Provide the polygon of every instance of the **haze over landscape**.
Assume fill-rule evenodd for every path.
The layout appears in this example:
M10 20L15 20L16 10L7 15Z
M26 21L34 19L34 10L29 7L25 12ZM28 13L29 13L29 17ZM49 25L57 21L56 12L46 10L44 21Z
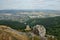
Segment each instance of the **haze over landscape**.
M20 17L25 19L26 18L28 17L33 18L42 18L51 17L60 16L60 0L0 0L0 15L3 15L1 16L0 17L2 19L6 19L4 18L10 19L14 19L15 21L15 18L19 20L20 18Z

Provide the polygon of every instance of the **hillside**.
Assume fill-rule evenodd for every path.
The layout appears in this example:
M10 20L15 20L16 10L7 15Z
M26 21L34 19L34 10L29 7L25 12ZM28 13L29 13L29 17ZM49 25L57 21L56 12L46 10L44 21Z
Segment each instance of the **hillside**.
M8 26L0 25L0 40L29 40L28 36L22 32L20 32L9 27Z
M52 17L48 18L42 18L38 19L38 18L28 20L27 23L28 24L32 27L31 28L35 25L37 24L44 25L47 31L47 35L48 34L52 35L50 34L57 36L58 40L60 40L60 16L56 17Z
M45 26L46 30L47 30L47 34L56 36L58 39L59 40L60 40L60 16L56 17L52 17L48 18L40 18L30 19L26 22L28 26L29 24L32 29L33 27L34 26L37 24ZM4 20L0 20L0 25L5 25L9 26L14 29L20 30L24 30L26 26L24 23L22 23L15 21L13 21L9 20L11 21L7 20L9 21Z

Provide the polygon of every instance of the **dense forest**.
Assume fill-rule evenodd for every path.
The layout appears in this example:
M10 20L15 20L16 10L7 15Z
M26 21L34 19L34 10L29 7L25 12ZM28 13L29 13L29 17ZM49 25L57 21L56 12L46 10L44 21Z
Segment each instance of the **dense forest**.
M38 24L41 25L45 26L46 30L47 30L47 34L56 36L58 39L59 40L60 40L60 16L56 17L52 17L48 18L40 18L30 19L27 21L26 22L28 26L29 24L31 28L36 25ZM18 30L25 29L26 28L26 24L15 21L7 20L0 20L0 25L5 25L9 26L14 29Z
M17 22L17 21L5 20L0 20L0 25L5 25L17 30L20 30L25 29L26 25L23 23Z
M41 25L45 26L46 30L47 30L47 34L57 36L58 40L60 40L60 16L56 17L52 17L48 18L37 18L28 20L27 22L31 27L32 29L33 26L38 24Z

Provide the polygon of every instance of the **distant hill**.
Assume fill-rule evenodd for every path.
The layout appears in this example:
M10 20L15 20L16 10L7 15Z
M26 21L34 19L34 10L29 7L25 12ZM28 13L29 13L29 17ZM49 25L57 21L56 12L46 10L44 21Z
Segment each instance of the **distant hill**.
M60 10L0 10L0 13L12 13L23 12L42 12L51 13L55 13L60 14Z
M17 16L17 15L19 16L23 15L21 16L28 16L32 18L36 18L34 17L38 18L42 18L51 17L60 16L60 10L0 10L0 15L3 14L1 15L9 14Z

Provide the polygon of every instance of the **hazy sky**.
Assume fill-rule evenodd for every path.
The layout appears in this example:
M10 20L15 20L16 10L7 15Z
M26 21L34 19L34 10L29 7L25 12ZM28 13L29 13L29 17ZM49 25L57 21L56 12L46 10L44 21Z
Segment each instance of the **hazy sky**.
M3 9L47 9L56 10L60 10L60 0L0 0L0 10Z

